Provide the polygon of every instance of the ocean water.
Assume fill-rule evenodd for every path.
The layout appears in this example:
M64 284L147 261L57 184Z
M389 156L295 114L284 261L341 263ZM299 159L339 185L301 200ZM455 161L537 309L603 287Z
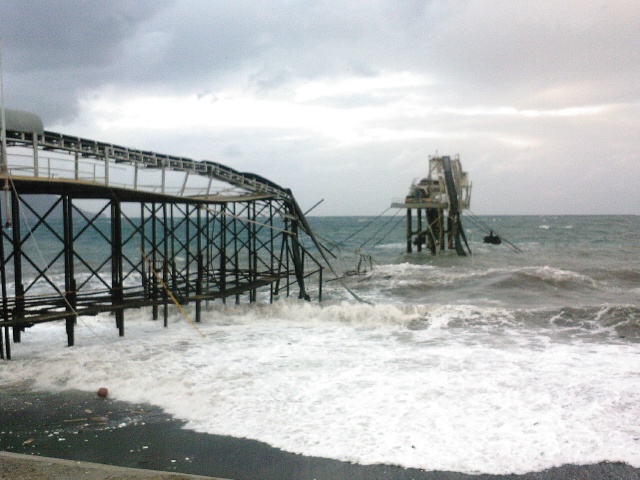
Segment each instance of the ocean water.
M322 304L282 298L274 304L208 305L198 334L177 310L173 310L167 330L145 309L126 312L126 337L118 338L114 318L107 315L79 319L75 347L67 349L64 323L40 325L26 331L21 344L13 346L14 361L0 363L0 386L30 379L38 389L95 391L104 385L117 400L151 403L188 422L187 427L198 431L256 439L288 451L367 464L379 463L466 473L524 473L569 463L584 464L617 460L640 467L640 216L480 217L480 221L523 250L481 243L485 231L465 221L465 228L474 254L470 257L421 253L405 254L404 223L399 217L315 217L309 222L339 258L331 262L345 280L326 282ZM352 275L361 254L371 255L373 266L364 275Z

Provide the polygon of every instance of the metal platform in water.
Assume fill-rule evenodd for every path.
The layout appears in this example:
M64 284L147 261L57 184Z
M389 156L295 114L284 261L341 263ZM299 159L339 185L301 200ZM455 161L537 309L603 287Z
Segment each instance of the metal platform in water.
M460 217L463 210L468 209L470 204L472 186L467 173L462 168L459 156L429 156L429 169L427 177L412 183L408 195L402 200L394 201L390 207L407 210L406 232L407 244L407 253L411 253L414 245L419 253L424 245L434 254L445 249L455 249L458 254L463 256L471 253L467 243ZM417 230L413 228L413 210L416 211ZM423 227L423 211L425 223Z

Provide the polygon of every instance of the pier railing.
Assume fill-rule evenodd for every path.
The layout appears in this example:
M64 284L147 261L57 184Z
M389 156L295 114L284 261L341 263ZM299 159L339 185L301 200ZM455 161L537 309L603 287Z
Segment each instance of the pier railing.
M14 153L8 151L8 170L17 175L26 175L38 178L84 180L103 184L107 186L118 186L135 190L150 190L165 194L173 193L184 194L190 189L205 195L221 195L234 196L241 192L271 195L278 198L289 198L287 191L265 179L259 179L255 174L243 173L222 164L211 161L197 161L187 158L134 149L112 144L46 131L41 134L29 132L10 132L6 133L8 146L21 147ZM172 184L166 176L171 172L182 174L182 179L174 178ZM159 174L154 182L150 183L149 169ZM144 173L145 182L140 180L142 169ZM189 184L196 183L196 188Z

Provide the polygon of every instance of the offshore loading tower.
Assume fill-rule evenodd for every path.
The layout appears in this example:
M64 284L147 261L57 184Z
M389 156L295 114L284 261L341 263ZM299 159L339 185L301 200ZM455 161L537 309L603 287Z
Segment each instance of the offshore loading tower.
M471 187L467 172L463 172L458 154L452 157L440 155L429 156L429 169L427 177L412 183L408 194L403 201L396 201L391 204L392 208L402 208L407 210L406 221L407 253L411 253L414 245L419 253L425 245L434 255L446 249L455 249L458 255L464 256L471 253L464 231L461 220L462 211L470 207ZM413 210L416 210L417 230L413 226Z

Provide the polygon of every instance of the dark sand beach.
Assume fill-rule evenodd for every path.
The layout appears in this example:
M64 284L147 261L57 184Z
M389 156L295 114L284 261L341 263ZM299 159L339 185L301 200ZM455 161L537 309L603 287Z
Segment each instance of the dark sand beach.
M183 429L183 422L174 419L157 408L149 405L137 405L121 402L84 392L68 392L56 393L31 391L26 385L4 386L0 394L0 450L16 453L114 465L118 466L243 480L284 479L402 479L447 480L534 479L538 480L595 479L640 479L640 470L621 463L606 463L584 466L568 465L539 472L522 475L471 475L453 472L425 471L386 465L360 465L329 459L303 456L282 451L261 442L245 439L199 433Z

